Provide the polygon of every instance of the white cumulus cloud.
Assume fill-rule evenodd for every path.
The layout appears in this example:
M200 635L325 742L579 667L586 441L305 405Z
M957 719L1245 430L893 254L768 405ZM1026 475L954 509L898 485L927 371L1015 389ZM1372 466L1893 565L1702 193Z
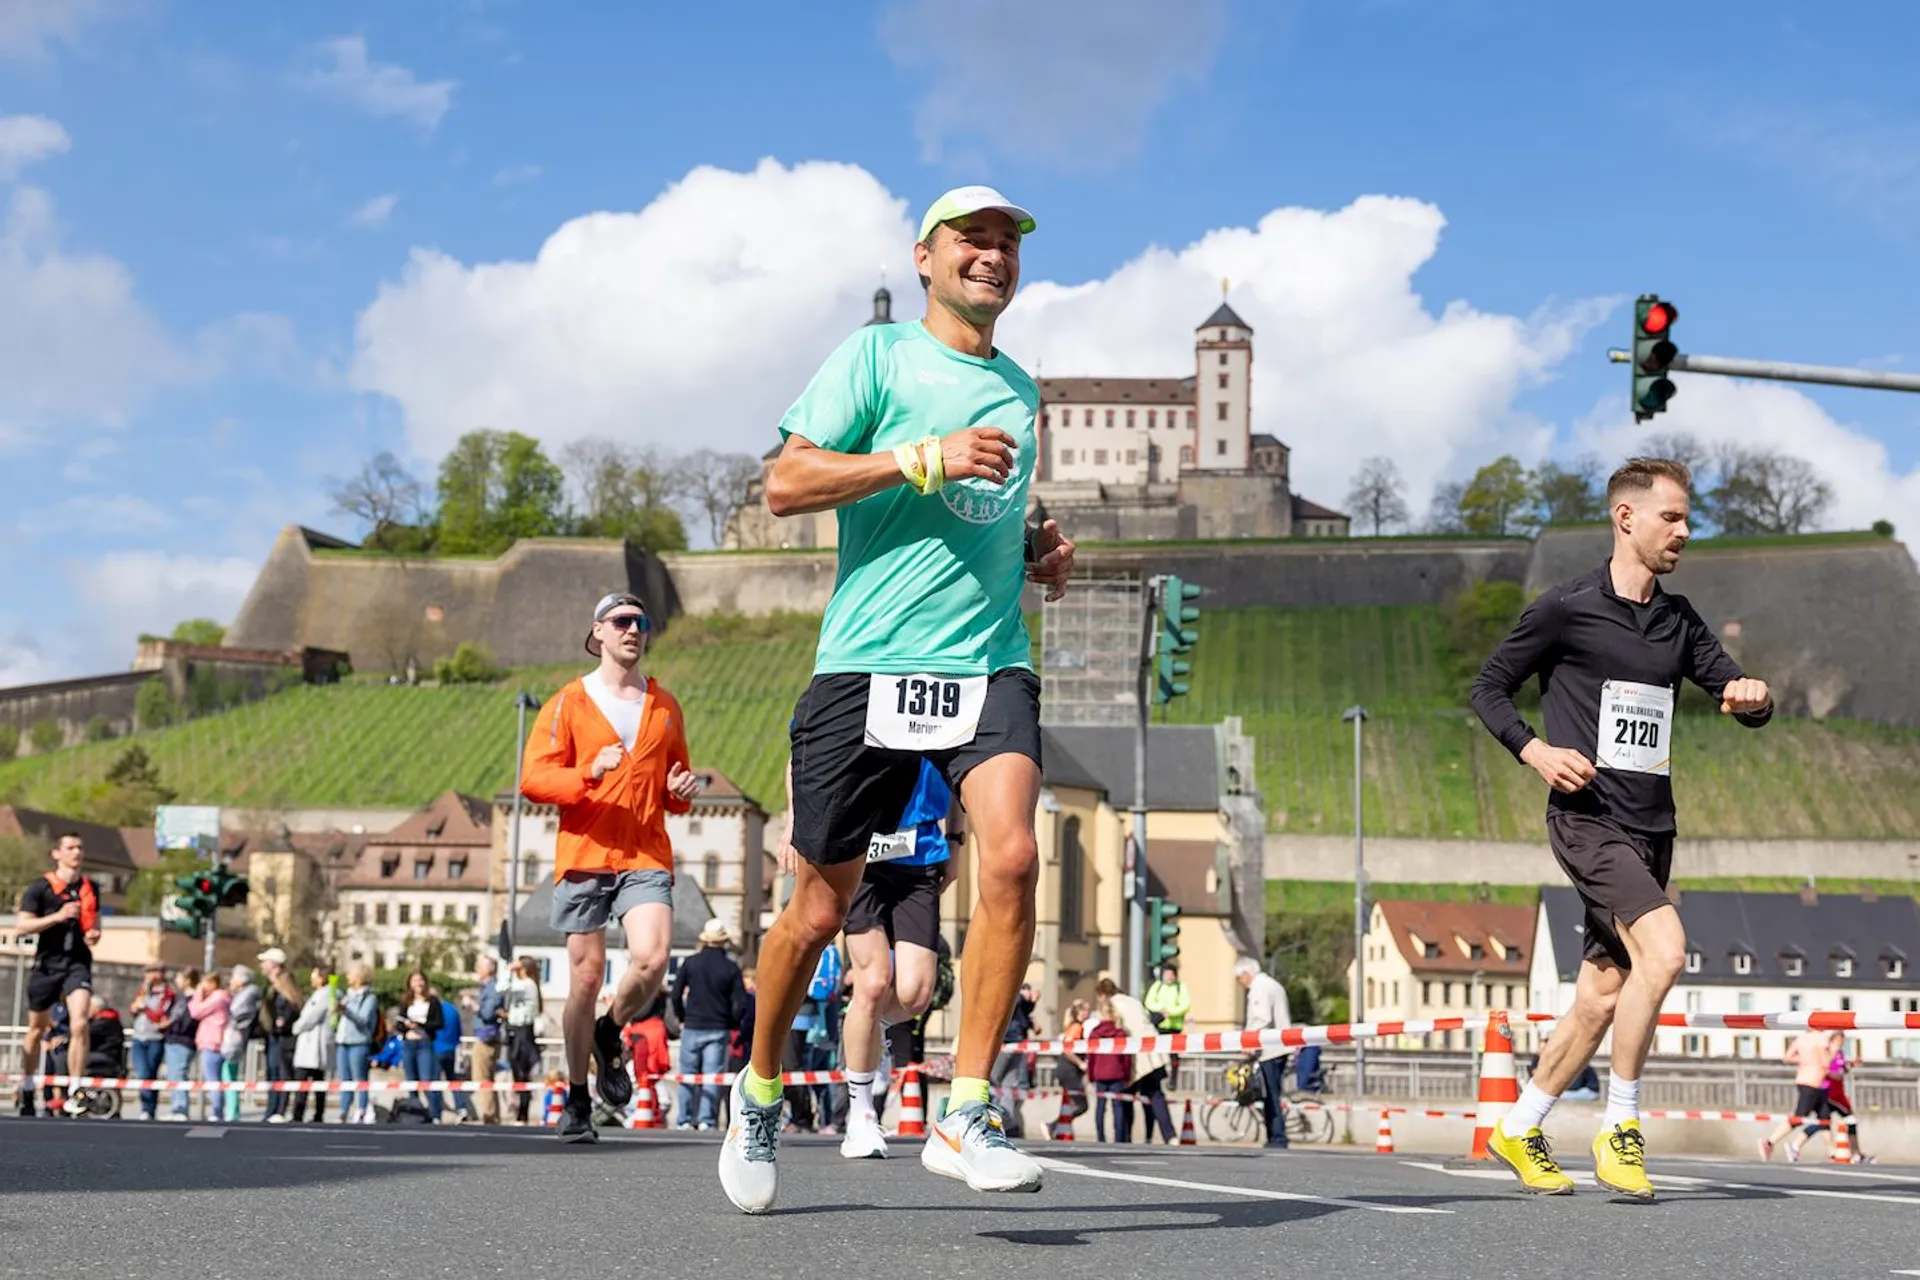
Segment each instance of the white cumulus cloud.
M447 79L422 82L411 69L396 64L372 62L364 37L347 35L321 42L314 51L318 65L296 75L296 83L312 92L346 104L374 117L403 119L426 131L431 131L450 110L457 82Z
M351 226L368 229L384 226L390 218L399 198L397 194L388 193L372 198L355 209L349 216L348 221Z
M70 565L69 574L76 596L84 609L95 615L112 618L115 632L164 634L185 618L207 617L224 622L233 618L258 573L258 561L242 557L213 557L145 550L112 551L94 560Z
M66 152L70 148L71 140L66 130L57 122L44 116L32 115L0 116L0 181L10 181L29 165L48 157Z
M0 0L0 57L36 59L46 56L52 43L74 44L85 27L97 21L131 11L139 6L138 0Z
M925 159L974 150L1089 170L1109 166L1134 152L1154 112L1184 86L1202 82L1216 60L1227 30L1227 0L1104 0L1094 5L1072 0L977 0L961 15L943 0L900 0L881 14L881 39L896 64L923 74L925 83L915 117Z

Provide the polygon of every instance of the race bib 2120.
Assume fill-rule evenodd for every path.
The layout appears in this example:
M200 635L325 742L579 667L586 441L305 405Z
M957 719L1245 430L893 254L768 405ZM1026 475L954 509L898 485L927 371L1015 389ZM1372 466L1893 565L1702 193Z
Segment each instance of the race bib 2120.
M1602 685L1599 712L1599 731L1595 761L1599 767L1664 776L1670 776L1671 745L1670 740L1675 698L1672 688L1611 679Z

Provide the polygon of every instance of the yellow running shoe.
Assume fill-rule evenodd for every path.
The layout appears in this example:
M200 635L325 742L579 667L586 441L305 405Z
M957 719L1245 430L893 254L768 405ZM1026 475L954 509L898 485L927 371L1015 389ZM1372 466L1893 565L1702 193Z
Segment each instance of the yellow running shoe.
M1614 1192L1648 1202L1655 1198L1655 1190L1647 1177L1644 1166L1644 1140L1637 1118L1623 1121L1598 1135L1592 1144L1596 1181Z
M1511 1168L1518 1176L1525 1191L1532 1194L1553 1195L1572 1194L1574 1182L1563 1173L1551 1157L1548 1141L1537 1126L1518 1138L1508 1137L1497 1124L1487 1139L1487 1149L1494 1157Z

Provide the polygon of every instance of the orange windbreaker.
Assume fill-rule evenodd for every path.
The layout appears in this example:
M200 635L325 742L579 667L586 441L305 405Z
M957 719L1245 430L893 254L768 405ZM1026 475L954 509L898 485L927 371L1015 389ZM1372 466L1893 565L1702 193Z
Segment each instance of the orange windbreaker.
M664 814L689 812L692 802L674 797L665 784L671 765L690 767L682 710L676 699L655 679L649 678L646 705L634 746L618 766L596 781L591 778L591 764L603 748L620 740L579 679L569 682L541 708L524 752L521 791L531 801L556 805L560 812L555 864L556 881L570 871L673 870L673 854Z

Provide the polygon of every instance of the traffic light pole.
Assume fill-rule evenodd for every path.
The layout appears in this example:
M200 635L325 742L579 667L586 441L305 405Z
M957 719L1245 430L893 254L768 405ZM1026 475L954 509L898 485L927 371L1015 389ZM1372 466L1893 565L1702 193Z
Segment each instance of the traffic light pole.
M1366 880L1364 868L1362 762L1363 724L1367 717L1364 707L1356 704L1343 713L1343 719L1351 721L1354 729L1353 790L1353 813L1355 852L1354 893L1354 953L1355 973L1350 1014L1351 1022L1364 1022L1366 1017L1365 980L1365 936L1367 931ZM1355 1097L1365 1096L1365 1046L1357 1039L1354 1043Z
M1855 368L1703 355L1677 354L1666 368L1676 371L1769 380L1844 386L1868 389L1920 392L1920 375L1893 373ZM1612 363L1633 363L1632 352L1619 348L1610 348L1607 356Z
M217 925L217 904L204 922L203 954L202 974L214 973L216 966ZM217 836L209 848L208 854L210 871L218 870L219 861L219 841Z
M1160 579L1156 576L1146 580L1138 668L1134 763L1134 786L1131 809L1132 836L1125 882L1127 901L1128 941L1128 992L1140 998L1146 991L1145 922L1147 822L1146 795L1148 726Z

